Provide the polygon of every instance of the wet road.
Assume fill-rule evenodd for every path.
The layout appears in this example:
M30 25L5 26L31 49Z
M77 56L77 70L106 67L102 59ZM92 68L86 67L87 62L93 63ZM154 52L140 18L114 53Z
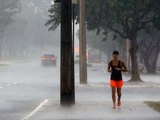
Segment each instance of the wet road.
M10 64L12 65L0 67L0 119L3 120L22 120L23 117L29 113L37 106L43 101L46 99L52 99L58 101L59 99L59 67L43 67L39 61L38 60L36 61L28 62L14 63Z

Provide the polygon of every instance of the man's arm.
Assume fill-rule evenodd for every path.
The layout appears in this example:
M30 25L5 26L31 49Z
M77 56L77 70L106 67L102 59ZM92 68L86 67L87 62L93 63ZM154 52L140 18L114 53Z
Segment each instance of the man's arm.
M125 64L124 63L123 61L122 63L122 70L123 72L127 72L128 70Z
M110 72L112 72L111 63L110 61L108 64L108 66L107 71Z

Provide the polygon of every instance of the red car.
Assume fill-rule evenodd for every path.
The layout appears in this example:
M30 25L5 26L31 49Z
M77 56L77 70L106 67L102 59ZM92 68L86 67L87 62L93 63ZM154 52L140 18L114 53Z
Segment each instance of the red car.
M54 56L56 55L50 54L46 54L41 57L41 61L42 65L47 66L48 65L52 65L56 66L57 62L57 57Z

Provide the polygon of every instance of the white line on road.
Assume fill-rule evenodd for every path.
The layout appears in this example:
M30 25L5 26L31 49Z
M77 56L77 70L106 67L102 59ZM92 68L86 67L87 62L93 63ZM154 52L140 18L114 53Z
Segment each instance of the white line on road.
M41 102L39 106L35 108L32 112L22 119L23 120L27 120L33 116L35 114L47 103L48 103L49 100L48 99L44 100L42 103Z

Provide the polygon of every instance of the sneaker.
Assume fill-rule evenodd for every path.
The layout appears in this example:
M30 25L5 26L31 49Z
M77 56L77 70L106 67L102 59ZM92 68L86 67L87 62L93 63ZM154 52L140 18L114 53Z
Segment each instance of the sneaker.
M117 103L117 108L120 109L121 107L121 103Z
M116 104L113 104L113 109L116 109Z

